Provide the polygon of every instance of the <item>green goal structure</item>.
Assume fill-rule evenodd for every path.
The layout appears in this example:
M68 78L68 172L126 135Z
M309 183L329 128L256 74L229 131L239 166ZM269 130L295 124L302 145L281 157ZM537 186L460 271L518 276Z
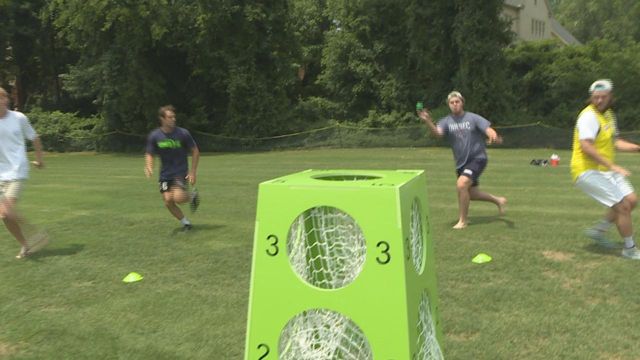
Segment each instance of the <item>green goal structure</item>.
M259 186L253 253L245 355L245 360L301 360L348 359L413 360L442 359L441 340L433 246L429 229L425 173L420 170L308 170L263 182Z

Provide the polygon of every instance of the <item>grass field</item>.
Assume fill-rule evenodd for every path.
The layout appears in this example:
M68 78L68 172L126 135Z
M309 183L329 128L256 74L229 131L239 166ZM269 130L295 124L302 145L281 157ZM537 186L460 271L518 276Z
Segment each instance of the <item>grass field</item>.
M507 217L497 217L495 206L487 203L471 203L471 225L463 231L450 230L458 215L451 151L440 148L414 149L351 149L292 151L246 154L209 154L202 157L197 185L202 195L202 206L192 217L195 229L187 234L178 233L179 225L164 208L155 181L143 177L143 156L78 154L49 154L44 171L33 170L19 206L32 223L47 229L53 240L48 247L24 262L14 259L19 246L3 228L0 233L0 359L243 359L244 343L257 186L259 182L304 169L426 169L432 233L434 237L444 351L446 359L639 359L640 263L620 258L617 252L602 252L580 235L582 230L600 217L604 210L573 187L568 174L569 152L560 152L561 167L545 168L528 165L532 158L547 158L553 151L490 149L490 163L481 180L482 189L509 198ZM640 158L634 154L623 154L619 161L636 174L640 174ZM124 284L120 279L133 270L146 277L140 283ZM481 265L472 263L471 258L481 251L490 254L494 261ZM640 189L640 175L631 178Z

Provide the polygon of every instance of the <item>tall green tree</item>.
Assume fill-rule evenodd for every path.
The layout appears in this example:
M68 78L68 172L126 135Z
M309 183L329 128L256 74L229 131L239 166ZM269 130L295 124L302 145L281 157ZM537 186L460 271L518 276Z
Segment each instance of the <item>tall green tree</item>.
M10 82L13 86L12 90L16 97L14 106L22 110L26 110L33 106L42 106L55 108L61 105L62 95L58 75L60 68L65 65L61 62L69 59L68 53L58 47L55 37L55 33L51 23L41 17L42 10L47 5L45 0L22 1L16 0L5 0L0 2L0 13L3 17L3 30L0 36L0 81L5 87Z
M295 70L291 63L287 2L282 0L265 3L261 1L247 1L240 3L228 0L188 0L177 2L170 0L148 0L115 2L96 0L52 0L50 10L59 33L81 56L64 77L66 88L76 96L92 98L108 122L107 127L141 133L156 125L156 110L159 105L173 103L187 124L203 130L222 131L237 135L262 135L280 131L285 122L289 102L288 91L295 81Z
M509 82L503 50L512 40L508 22L501 17L503 5L503 0L468 1L464 0L456 0L456 17L452 37L457 49L457 70L454 82L454 86L463 93L467 101L469 109L495 119L505 115L509 108Z
M299 49L295 64L297 67L297 72L299 84L296 95L302 98L310 96L322 96L322 91L316 82L321 71L322 57L322 52L325 45L325 34L330 28L331 22L327 14L327 7L326 0L290 0L290 19L291 23L290 30L295 36Z
M327 41L323 53L323 70L319 78L329 98L343 105L343 117L350 120L358 120L368 116L379 116L391 113L403 114L411 113L413 104L419 99L441 99L446 88L450 86L455 67L456 51L450 39L453 30L454 16L452 2L431 2L420 0L403 0L391 2L379 0L342 1L328 1L328 12L333 24L332 29L327 34Z
M640 24L637 20L640 16L640 3L636 0L618 0L604 1L582 0L561 0L555 9L555 17L577 38L584 43L597 39L605 39L626 45L630 42L640 42Z
M168 100L165 89L167 84L161 73L166 48L164 46L170 30L172 17L168 11L169 3L163 0L114 2L95 0L51 0L49 11L59 34L69 46L80 54L78 61L70 66L69 71L63 78L66 89L76 96L82 98L90 98L104 115L108 128L138 132L146 131L156 108Z
M407 68L408 83L411 88L410 92L415 99L425 99L431 107L442 105L443 97L453 86L453 79L457 68L456 64L458 55L458 49L452 40L456 10L454 1L409 0L406 8Z

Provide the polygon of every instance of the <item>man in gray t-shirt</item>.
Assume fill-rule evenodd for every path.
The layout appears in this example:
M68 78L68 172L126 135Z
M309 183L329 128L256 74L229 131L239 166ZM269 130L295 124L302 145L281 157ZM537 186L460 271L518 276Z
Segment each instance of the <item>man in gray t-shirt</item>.
M418 115L430 129L432 133L440 137L446 137L451 145L456 165L458 199L459 205L459 218L453 229L464 229L468 223L468 212L470 200L475 200L492 202L497 206L500 214L504 214L507 200L479 190L479 178L487 164L486 143L487 138L490 143L501 143L502 139L491 126L489 121L481 116L471 112L464 112L464 99L459 92L453 91L448 95L447 100L451 113L439 121L436 126L433 121L427 109L419 110Z
M454 158L456 163L456 170L462 167L472 159L487 159L486 150L486 131L491 125L489 121L477 114L470 112L464 112L460 115L451 114L441 119L437 124L437 128L440 133L448 139L453 151Z

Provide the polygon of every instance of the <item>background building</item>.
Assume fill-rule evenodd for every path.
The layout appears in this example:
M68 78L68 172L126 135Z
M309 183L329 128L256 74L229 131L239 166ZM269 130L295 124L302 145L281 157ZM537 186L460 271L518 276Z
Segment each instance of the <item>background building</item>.
M558 22L554 18L548 0L505 0L503 10L503 14L512 21L512 30L516 35L518 40L527 41L541 40L555 38L567 45L581 44L578 40Z

